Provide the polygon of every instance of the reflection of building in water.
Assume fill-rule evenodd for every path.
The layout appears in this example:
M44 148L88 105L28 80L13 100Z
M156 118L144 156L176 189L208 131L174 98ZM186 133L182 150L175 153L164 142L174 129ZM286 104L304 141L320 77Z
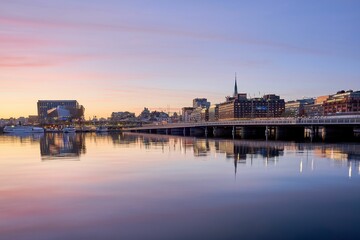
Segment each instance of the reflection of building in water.
M194 156L207 156L209 151L210 151L210 148L208 139L195 139L193 146Z
M266 164L268 164L268 161L275 158L275 157L282 156L284 151L284 147L280 147L261 145L257 142L246 141L219 141L219 152L226 154L226 158L230 158L234 160L235 175L237 172L237 168L238 164L246 164L247 157L251 159L251 165L253 160L259 157L266 158Z
M86 149L85 145L84 136L83 134L46 134L42 139L41 137L40 143L41 155L43 160L60 159L76 159L82 154L86 153Z
M133 135L129 135L121 133L112 133L108 135L112 138L113 144L128 145L130 145L135 144L138 138L137 136Z
M162 151L165 151L165 147L166 148L170 146L169 138L165 138L157 136L158 135L154 135L152 136L147 137L143 136L139 136L138 138L140 142L140 147L143 147L147 149L153 148L158 149L162 149Z
M314 154L315 155L324 158L328 158L333 160L344 161L359 161L360 159L360 146L357 144L335 144L333 145L332 145L315 146L313 150Z
M141 147L150 148L159 148L160 145L164 152L179 151L185 154L187 153L192 154L196 157L201 156L214 156L215 160L219 156L222 158L231 159L234 164L235 172L240 165L248 166L251 165L264 164L265 166L272 165L276 166L280 157L285 155L285 151L288 156L294 155L302 158L299 166L301 172L309 169L314 170L316 163L314 156L336 160L337 163L351 165L350 169L354 173L354 169L360 173L360 144L355 143L351 144L300 143L280 141L266 141L244 140L230 140L202 139L191 137L167 136L143 134L125 133L123 138L116 139L120 144L130 140Z
M227 158L232 158L237 161L241 161L245 163L248 156L251 154L251 157L256 158L259 156L270 159L279 156L283 155L284 147L278 146L273 146L259 145L254 142L253 144L249 141L245 142L239 141L219 141L219 153L225 153Z

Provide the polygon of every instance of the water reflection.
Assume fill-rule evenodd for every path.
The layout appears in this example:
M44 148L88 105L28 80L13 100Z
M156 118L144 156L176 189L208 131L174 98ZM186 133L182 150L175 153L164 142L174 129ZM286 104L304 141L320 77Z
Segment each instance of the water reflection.
M44 137L44 133L10 133L1 135L2 136L0 139L0 143L3 142L14 142L12 143L19 142L26 142L35 143L39 141L40 139Z
M80 155L86 153L85 140L84 141L85 134L80 134L71 133L67 134L47 134L43 136L40 140L40 148L42 159L43 160L65 159L72 160L78 160Z
M349 177L353 177L353 171L360 173L360 144L356 143L348 144L310 143L303 143L271 141L203 139L199 138L157 135L146 135L131 133L113 133L97 134L93 133L79 134L60 134L52 133L50 134L33 134L11 135L2 135L0 141L25 143L29 142L33 144L40 142L40 151L42 160L66 159L67 160L79 160L81 155L86 154L86 142L94 143L103 142L109 142L118 147L160 150L162 152L178 152L182 154L190 154L197 158L201 158L207 160L211 157L217 158L222 157L226 160L232 160L236 173L238 167L242 165L246 166L261 162L264 166L275 165L286 155L293 154L301 158L298 164L300 174L305 170L314 171L315 167L315 163L314 158L324 158L334 160L335 165L346 165L349 171L348 173Z
M291 142L269 141L236 140L201 139L197 138L157 135L145 135L130 133L125 134L113 134L108 136L112 138L114 144L127 145L139 145L146 148L155 148L173 146L171 149L175 151L184 150L185 154L192 150L194 156L198 157L209 156L214 150L218 153L224 153L226 158L237 160L246 160L250 158L265 158L269 160L284 156L284 152L295 152L299 155L309 156L307 155L312 154L320 158L327 158L340 161L360 161L360 144L356 143L339 144L317 143L301 143Z
M184 137L157 135L146 135L130 133L124 134L116 134L110 135L114 144L125 145L135 145L149 149L157 149L161 148L162 152L169 151L177 151L186 154L190 153L195 157L204 157L211 156L218 157L223 155L225 159L234 161L235 174L240 165L251 166L260 160L264 166L276 166L280 159L287 155L293 154L300 158L299 167L299 172L310 171L315 171L315 163L314 158L323 159L329 159L334 160L335 165L346 165L349 169L349 176L351 178L353 169L357 169L360 175L360 144L356 143L339 144L319 143L304 143L273 141L233 140L204 139L188 137Z
M320 144L286 142L202 139L189 137L131 134L88 134L48 134L37 136L18 136L0 135L0 193L1 212L0 219L0 239L184 239L281 239L285 238L296 239L344 239L359 236L357 223L360 219L360 211L356 207L360 199L360 168L359 164L360 144ZM72 161L44 161L51 159L64 159Z

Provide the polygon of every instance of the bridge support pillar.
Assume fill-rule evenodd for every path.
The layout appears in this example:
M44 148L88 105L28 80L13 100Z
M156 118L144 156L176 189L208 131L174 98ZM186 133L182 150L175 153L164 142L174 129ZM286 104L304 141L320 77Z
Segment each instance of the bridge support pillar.
M276 140L285 139L288 137L288 129L284 127L277 126L275 132L275 138Z
M214 127L213 130L213 136L216 137L224 137L228 136L228 137L232 135L232 127Z
M350 126L351 127L339 126L325 126L320 129L321 133L321 137L323 141L330 141L337 140L350 141L354 139L354 128Z
M172 128L171 131L171 135L183 135L183 129L181 128Z
M270 134L270 130L268 126L266 126L265 130L265 134L266 142L268 139Z
M185 136L189 136L190 134L190 128L188 128L184 127L182 130L182 135Z
M159 134L167 134L167 129L164 129L160 128L156 130L156 133Z
M242 139L251 139L260 138L264 138L264 134L266 129L265 127L247 127L243 126L239 128L239 134Z
M197 127L193 127L191 128L190 129L190 136L194 136L198 137L205 136L205 130L206 129Z
M275 139L277 140L281 140L281 139L285 140L290 139L303 139L304 137L305 129L304 127L290 126L277 126L275 129Z

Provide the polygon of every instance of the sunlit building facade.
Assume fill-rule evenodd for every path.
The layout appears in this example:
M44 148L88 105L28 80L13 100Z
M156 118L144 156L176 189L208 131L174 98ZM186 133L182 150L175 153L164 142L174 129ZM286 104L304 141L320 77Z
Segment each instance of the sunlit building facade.
M219 106L218 104L214 104L209 107L208 114L208 121L212 122L220 120L219 119Z
M37 102L38 118L40 122L46 122L54 120L79 120L84 118L84 116L85 108L81 105L75 100L40 100Z
M331 95L323 104L324 111L324 115L329 115L345 113L360 113L360 91L354 91L350 90L348 91L340 91L336 93L338 94Z

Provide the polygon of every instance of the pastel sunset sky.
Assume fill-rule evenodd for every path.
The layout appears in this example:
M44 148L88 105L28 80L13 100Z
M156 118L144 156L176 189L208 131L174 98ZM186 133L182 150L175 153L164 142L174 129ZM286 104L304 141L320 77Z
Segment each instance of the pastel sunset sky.
M193 97L206 97L212 103L223 102L225 96L233 93L234 73L237 72L239 92L245 92L252 96L275 93L287 100L330 94L343 89L360 90L360 1L342 0L265 1L217 0L128 0L0 0L0 118L25 116L37 114L36 103L38 99L75 99L86 108L85 117L109 117L112 111L130 111L138 113L145 107L155 110L176 111L185 106L191 106Z

